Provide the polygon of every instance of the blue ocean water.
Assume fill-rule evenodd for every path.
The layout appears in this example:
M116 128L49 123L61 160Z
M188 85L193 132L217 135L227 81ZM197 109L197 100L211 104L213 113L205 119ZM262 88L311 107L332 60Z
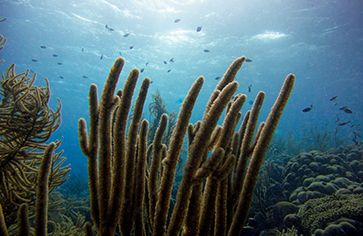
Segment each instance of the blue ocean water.
M353 132L363 135L360 128L363 124L362 90L363 86L363 4L361 0L345 1L332 0L312 1L289 0L223 1L193 0L182 1L166 0L146 0L128 1L106 0L64 1L44 0L0 0L0 17L7 18L0 23L0 33L7 39L5 47L0 51L0 70L3 74L9 65L15 63L18 73L30 68L38 74L38 84L44 84L43 78L49 78L52 92L52 106L56 107L56 97L62 100L62 124L52 138L63 139L62 146L74 173L85 175L87 162L79 147L77 127L79 117L88 118L88 89L91 83L97 84L100 93L113 61L120 55L125 58L126 64L122 73L119 89L132 68L144 69L140 77L150 77L152 81L147 102L151 102L151 95L158 90L166 103L168 110L177 112L186 93L194 80L200 75L205 75L205 82L192 116L192 122L199 120L203 113L206 102L218 82L215 78L222 75L234 58L244 55L253 61L245 63L236 78L240 85L238 91L248 95L248 101L253 100L259 90L267 93L260 120L265 118L279 90L285 76L291 72L296 74L297 78L293 93L275 135L281 138L293 137L296 141L304 138L313 146L314 138L309 139L310 134L322 132L335 133L348 144L352 143ZM354 113L348 114L338 108L348 106ZM252 106L247 102L243 109L243 113ZM307 112L301 111L311 105L313 110ZM149 117L146 105L144 113L145 119ZM339 126L339 123L348 121L349 125ZM336 95L334 102L329 100Z

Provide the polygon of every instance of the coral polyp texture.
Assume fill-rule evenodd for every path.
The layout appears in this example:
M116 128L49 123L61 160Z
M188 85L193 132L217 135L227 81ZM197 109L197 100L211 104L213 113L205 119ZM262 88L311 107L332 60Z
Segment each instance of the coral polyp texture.
M282 166L270 163L267 167L265 172L269 177L268 181L261 179L259 184L257 197L254 206L254 213L249 222L249 228L261 232L263 231L270 232L276 229L289 228L293 227L298 230L301 234L308 235L361 235L363 231L363 170L363 144L344 146L324 152L315 150L308 152L304 152L290 158L288 162Z
M26 203L30 206L34 206L36 197L36 185L38 173L41 168L44 152L47 147L46 143L54 131L59 127L60 121L60 105L53 111L49 105L50 92L48 80L46 80L46 87L35 86L36 74L30 74L29 69L25 72L17 74L15 71L15 65L11 65L2 77L0 91L0 200L8 223L14 223L16 216L16 210L21 204ZM54 156L50 165L51 171L49 179L49 192L63 183L67 174L70 170L68 166L64 166L65 157L62 156L62 152L57 152ZM60 141L54 141L55 148L60 147Z
M259 170L270 141L293 87L295 76L291 74L287 76L279 94L265 122L261 123L256 131L258 116L265 96L264 92L259 93L251 110L242 116L241 109L246 99L244 94L235 94L238 84L234 79L246 58L240 57L235 60L227 70L208 101L203 117L193 125L189 123L195 102L203 86L204 78L200 76L193 84L185 98L179 111L175 125L168 144L161 141L169 117L165 114L159 117L160 125L155 129L153 140L148 140L148 121L141 120L143 108L150 83L148 78L144 79L134 106L130 126L126 128L132 100L139 74L138 70L134 69L130 73L121 92L114 93L124 62L123 58L118 58L111 69L99 102L96 85L91 85L89 94L90 122L88 131L85 118L79 120L79 137L82 150L88 159L88 165L90 200L93 229L100 235L114 235L119 229L123 235L238 235L246 222ZM184 143L184 138L188 136L187 159L174 201L172 201L172 189L175 182L176 168ZM226 109L226 114L221 126L217 125L222 114ZM91 225L87 225L86 231L89 236L92 232ZM241 127L237 128L240 117L244 117Z

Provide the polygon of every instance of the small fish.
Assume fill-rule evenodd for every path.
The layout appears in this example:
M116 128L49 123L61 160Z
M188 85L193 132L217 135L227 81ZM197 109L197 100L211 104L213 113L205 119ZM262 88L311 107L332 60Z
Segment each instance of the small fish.
M58 55L56 54L51 55L54 57L58 57Z
M30 59L34 62L38 62L38 60L36 59Z
M127 33L123 35L123 37L127 37L131 34L129 33Z
M181 19L176 19L175 18L174 23L177 23L181 21Z
M84 48L82 48L81 51L84 52Z
M246 58L246 60L244 61L248 62L252 62L252 59Z
M342 110L347 109L349 107L347 106L343 106L338 109Z
M314 105L310 105L310 107L307 107L302 110L302 112L308 112L312 110L313 106Z
M339 96L334 96L329 99L331 101L337 100L335 99Z
M120 50L119 55L122 56L122 52Z
M171 72L171 70L170 68L167 72L167 73Z
M248 103L250 104L248 105L253 105L253 101L251 100L250 99Z
M101 54L100 59L101 61L103 58L103 54Z
M153 80L150 80L150 84L154 83L153 82Z
M105 27L107 29L111 32L115 30L114 29L110 27L106 24Z
M344 112L350 114L352 114L353 113L351 109L347 108L343 109Z
M59 76L60 79L64 79L64 77L63 76Z
M211 51L207 49L202 50L207 53L209 53Z
M130 46L129 48L130 50L134 48L134 46Z
M7 18L5 17L0 17L0 22L4 22Z
M149 62L147 62L146 61L145 66L148 66Z
M169 62L174 63L174 58L170 58L172 59L169 59Z
M167 64L167 61L163 61L164 64Z
M251 92L252 85L251 83L248 87L248 92Z
M64 64L61 62L56 63L59 65L60 65Z
M45 49L46 49L46 46L42 45L41 44L40 48Z
M144 72L144 68L141 68L140 72L143 73Z
M214 80L218 80L222 77L218 76L214 78L216 79Z
M196 32L200 32L202 30L202 26L198 26L196 29Z
M85 75L83 75L82 78L86 78L85 79L89 77Z
M345 121L347 122L342 122L338 123L338 126L344 126L352 122L350 121Z
M0 34L0 49L2 49L5 45L7 40L4 36Z

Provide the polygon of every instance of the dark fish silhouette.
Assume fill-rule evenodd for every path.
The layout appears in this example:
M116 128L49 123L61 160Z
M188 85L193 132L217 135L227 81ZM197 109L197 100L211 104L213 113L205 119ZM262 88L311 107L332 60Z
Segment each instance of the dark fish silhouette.
M331 101L337 100L335 99L339 96L334 96L329 99Z
M127 37L131 34L129 33L127 33L123 35L123 37Z
M167 61L163 61L164 64L167 64Z
M249 105L253 105L253 101L251 100L249 100Z
M181 19L176 19L175 18L174 23L177 23L181 21Z
M146 61L145 66L148 66L149 62L147 62Z
M0 17L0 22L4 22L7 18L5 17Z
M144 72L144 68L141 68L140 72L143 73Z
M56 54L51 55L54 57L58 57L58 55Z
M214 80L218 80L222 77L218 76L214 78L216 79Z
M115 30L114 29L110 27L106 24L105 27L107 29L111 32Z
M350 121L345 121L347 122L342 122L338 123L338 126L344 126L352 122Z
M0 34L0 51L3 47L4 48L5 45L7 40L4 36Z
M42 45L41 44L40 48L45 49L46 49L46 46Z
M171 72L171 70L170 68L167 72L167 73Z
M174 63L174 58L171 58L169 61L169 62Z
M248 92L251 92L252 85L251 83L248 87Z
M81 51L84 52L84 48L82 48Z
M60 79L64 79L64 77L63 76L59 76Z
M38 60L36 59L30 59L34 62L38 62Z
M244 61L248 62L252 62L252 59L246 58L246 60Z
M100 59L101 61L103 58L103 54L101 54Z
M129 48L130 50L134 48L134 46L130 46Z
M153 80L150 80L150 84L154 83L153 82Z
M196 32L200 32L202 30L202 26L198 26L196 29Z
M308 112L312 110L313 106L314 105L310 105L310 107L307 107L302 110L302 112Z
M89 77L85 75L83 75L82 78L86 78L85 79Z
M64 64L61 62L56 63L59 65L60 65Z
M343 106L338 109L343 110L349 107L347 106Z
M120 56L122 56L121 50L119 53Z
M207 53L211 51L207 49L206 49L202 50Z
M353 113L352 110L347 107L348 108L343 109L344 112L349 114Z

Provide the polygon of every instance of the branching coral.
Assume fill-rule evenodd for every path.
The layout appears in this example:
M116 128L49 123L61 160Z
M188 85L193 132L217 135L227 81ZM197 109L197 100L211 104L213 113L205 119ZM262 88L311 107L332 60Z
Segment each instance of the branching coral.
M167 143L170 139L171 134L176 122L176 114L173 112L169 113L159 91L157 90L155 94L152 95L152 101L149 105L148 109L151 116L151 122L149 130L148 140L150 141L153 140L154 136L159 124L160 119L163 114L167 114L169 118L168 120L168 124L164 133L165 133L162 138L162 143Z
M266 122L262 122L254 136L254 132L264 97L264 92L259 93L251 111L247 112L238 133L234 131L241 115L240 110L246 99L246 95L238 94L232 98L239 84L233 80L245 59L241 57L236 59L228 69L212 94L206 108L203 119L195 124L188 124L196 100L204 82L203 76L197 79L185 98L167 146L163 145L160 139L165 131L167 115L160 115L160 126L156 130L152 143L146 148L148 122L140 120L150 80L146 78L143 82L133 110L133 116L126 136L126 127L133 94L139 74L138 70L131 71L122 91L114 95L116 85L124 63L124 59L118 58L112 67L104 88L99 105L96 85L91 85L89 94L90 110L90 122L88 135L85 118L79 120L79 137L82 150L88 158L89 183L91 208L94 226L99 235L114 235L118 224L123 235L214 235L238 235L246 221L258 173L272 136L293 87L295 76L291 74L287 76L279 95L268 116ZM171 208L171 195L176 172L176 168L187 131L188 133L188 157L174 205ZM216 124L226 107L227 111L222 127ZM86 225L87 235L91 234L90 226ZM152 160L148 159L152 152Z
M2 99L0 103L0 201L5 207L4 212L12 212L22 203L34 204L36 186L34 185L43 157L44 152L47 146L45 143L59 126L60 122L60 104L54 112L48 104L50 96L50 91L48 82L46 79L46 87L41 87L34 85L36 75L34 74L30 77L28 69L25 73L16 74L14 65L12 65L2 77L0 91L0 98ZM63 152L57 152L52 159L49 186L49 191L60 185L65 181L65 177L69 171L69 167L63 165L65 158L61 156ZM60 141L55 141L55 148L60 147ZM14 214L7 214L7 218L12 215L14 219Z
M46 147L40 166L36 179L37 183L36 192L35 225L35 235L40 236L47 236L48 208L48 192L51 168L53 153L56 145L53 141L49 146ZM27 204L22 204L19 209L18 216L18 225L17 229L18 235L29 235L32 230L29 224L28 219L28 208ZM8 236L9 232L5 223L2 208L0 203L0 229L1 235Z

